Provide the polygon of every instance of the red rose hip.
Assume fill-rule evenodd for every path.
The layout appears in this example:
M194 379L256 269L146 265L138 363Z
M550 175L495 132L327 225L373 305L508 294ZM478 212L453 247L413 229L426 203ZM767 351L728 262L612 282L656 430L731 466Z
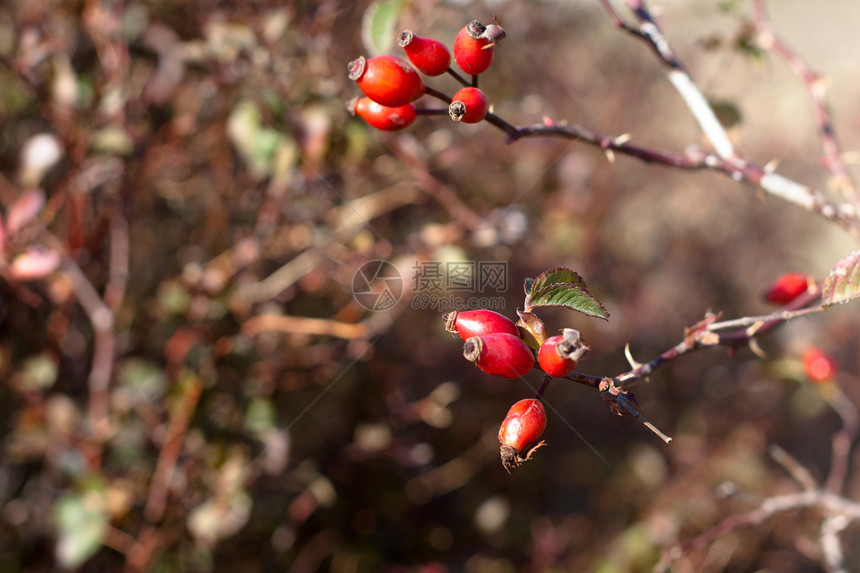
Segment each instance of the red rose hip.
M506 333L492 333L487 335L471 337L465 341L464 348L464 356L470 361L474 362L481 370L490 375L509 379L521 377L527 373L533 368L535 360L532 352L522 339L514 335Z
M571 344L565 341L563 335L556 335L545 340L541 346L538 353L538 361L541 368L546 374L555 377L564 377L576 368L578 361L570 356L571 352L574 350Z
M477 75L486 71L492 62L494 55L494 41L485 36L487 27L477 20L474 20L460 30L454 40L453 49L454 59L459 67L468 74Z
M524 399L515 403L509 410L499 429L498 438L501 444L500 451L503 465L509 473L512 468L518 467L528 460L536 449L544 445L544 442L537 443L546 429L546 414L540 399Z
M379 104L390 107L397 107L405 105L419 98L425 93L426 89L421 77L409 62L393 56L379 56L368 59L361 56L348 64L349 78L356 81L359 87L366 96Z
M835 360L826 352L822 349L816 346L810 346L804 352L802 356L802 361L805 375L811 382L820 384L829 382L835 379L838 369Z
M790 272L781 276L769 286L763 295L765 301L773 304L782 305L786 305L808 290L812 281L811 277L805 273L795 272Z
M519 331L517 327L511 320L497 312L485 309L466 311L453 311L443 316L447 332L457 333L464 340L474 337L494 333L507 333L519 337Z
M487 98L483 91L478 88L472 87L466 87L459 90L452 98L452 102L449 106L449 115L455 121L461 121L465 123L477 123L481 121L486 117L489 107Z
M380 104L367 97L353 99L348 106L350 113L361 117L370 125L380 130L393 131L402 129L413 123L416 117L416 110L414 104L410 103L397 107L389 107Z
M406 30L400 34L398 42L404 49L411 63L421 72L430 76L437 76L446 72L450 65L451 56L446 46L440 41L430 38L426 38L415 35L411 30Z

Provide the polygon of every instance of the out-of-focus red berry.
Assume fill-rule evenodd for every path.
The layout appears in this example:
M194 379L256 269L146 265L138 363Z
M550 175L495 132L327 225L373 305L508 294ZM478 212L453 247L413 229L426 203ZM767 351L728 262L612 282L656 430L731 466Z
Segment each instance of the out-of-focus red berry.
M421 97L425 93L426 88L420 75L410 63L400 58L385 55L366 59L362 56L351 62L348 67L349 77L357 82L358 86L367 97L380 104L390 107L397 107L405 105Z
M802 294L807 291L812 281L811 277L805 273L797 272L790 272L781 276L772 283L766 290L763 295L764 301L778 305L784 305L789 303Z
M450 65L451 56L446 46L438 40L417 36L409 29L400 34L398 42L404 49L409 60L419 71L430 76L437 76L446 72Z
M416 117L416 110L414 104L410 103L396 107L389 107L378 103L367 97L354 99L348 107L353 114L363 118L370 125L380 130L393 131L402 129L413 123Z
M836 362L828 353L819 347L815 346L808 346L802 354L802 361L805 374L808 379L814 383L823 383L831 381L835 379L838 369Z
M521 338L507 333L492 333L487 335L471 337L465 341L464 348L464 356L469 360L475 363L481 370L490 375L505 378L517 378L526 374L533 368L535 361L533 353Z

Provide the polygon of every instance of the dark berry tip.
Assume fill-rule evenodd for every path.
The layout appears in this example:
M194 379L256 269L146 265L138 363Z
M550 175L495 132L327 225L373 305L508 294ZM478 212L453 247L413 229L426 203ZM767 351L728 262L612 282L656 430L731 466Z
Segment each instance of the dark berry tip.
M413 40L414 36L413 32L410 30L405 30L398 36L398 45L404 48L410 44Z
M481 355L483 348L483 342L480 336L468 338L464 344L463 351L464 357L471 362L476 362Z
M463 120L466 114L466 107L464 103L460 101L453 101L449 106L449 115L451 119L458 122Z
M366 66L366 60L364 56L360 56L355 60L351 61L348 65L348 75L349 79L356 81L362 76L365 70Z
M468 33L471 38L476 40L481 38L486 30L486 26L476 19L472 21L468 24L466 28Z

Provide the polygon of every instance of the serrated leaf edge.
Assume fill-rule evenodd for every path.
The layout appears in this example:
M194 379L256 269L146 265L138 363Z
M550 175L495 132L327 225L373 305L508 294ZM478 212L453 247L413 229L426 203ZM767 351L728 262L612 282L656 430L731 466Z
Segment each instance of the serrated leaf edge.
M574 283L553 283L542 288L537 291L532 292L529 298L531 300L542 292L554 287L567 286L572 290L577 291L583 294L596 304L602 312L602 314L598 314L587 312L581 309L572 306L561 304L529 304L528 308L549 307L559 307L568 308L580 312L585 315L603 319L608 321L610 315L603 304L585 289Z

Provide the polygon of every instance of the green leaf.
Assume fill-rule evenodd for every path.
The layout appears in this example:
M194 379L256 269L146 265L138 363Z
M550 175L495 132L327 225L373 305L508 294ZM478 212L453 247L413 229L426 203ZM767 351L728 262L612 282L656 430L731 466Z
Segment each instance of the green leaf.
M846 302L860 295L860 251L855 251L839 261L829 273L824 282L822 289L822 301L824 306L828 306Z
M529 297L527 308L546 306L557 306L564 307L581 312L587 315L608 320L609 314L601 303L591 295L581 285L570 283L557 283L533 291Z
M580 275L568 268L564 267L553 267L540 274L535 280L530 292L535 292L553 284L571 284L576 285L587 291L585 282Z
M387 53L394 46L395 28L401 14L408 4L408 0L379 0L372 3L365 12L362 21L362 41L370 57Z
M524 281L524 291L527 296L531 293L535 280L536 279L530 278L526 278Z
M553 267L540 274L536 279L526 279L525 286L526 295L525 304L525 311L529 312L532 308L539 306L561 306L582 312L587 315L602 318L607 320L609 315L603 305L588 292L586 283L582 277L574 271L565 267Z

